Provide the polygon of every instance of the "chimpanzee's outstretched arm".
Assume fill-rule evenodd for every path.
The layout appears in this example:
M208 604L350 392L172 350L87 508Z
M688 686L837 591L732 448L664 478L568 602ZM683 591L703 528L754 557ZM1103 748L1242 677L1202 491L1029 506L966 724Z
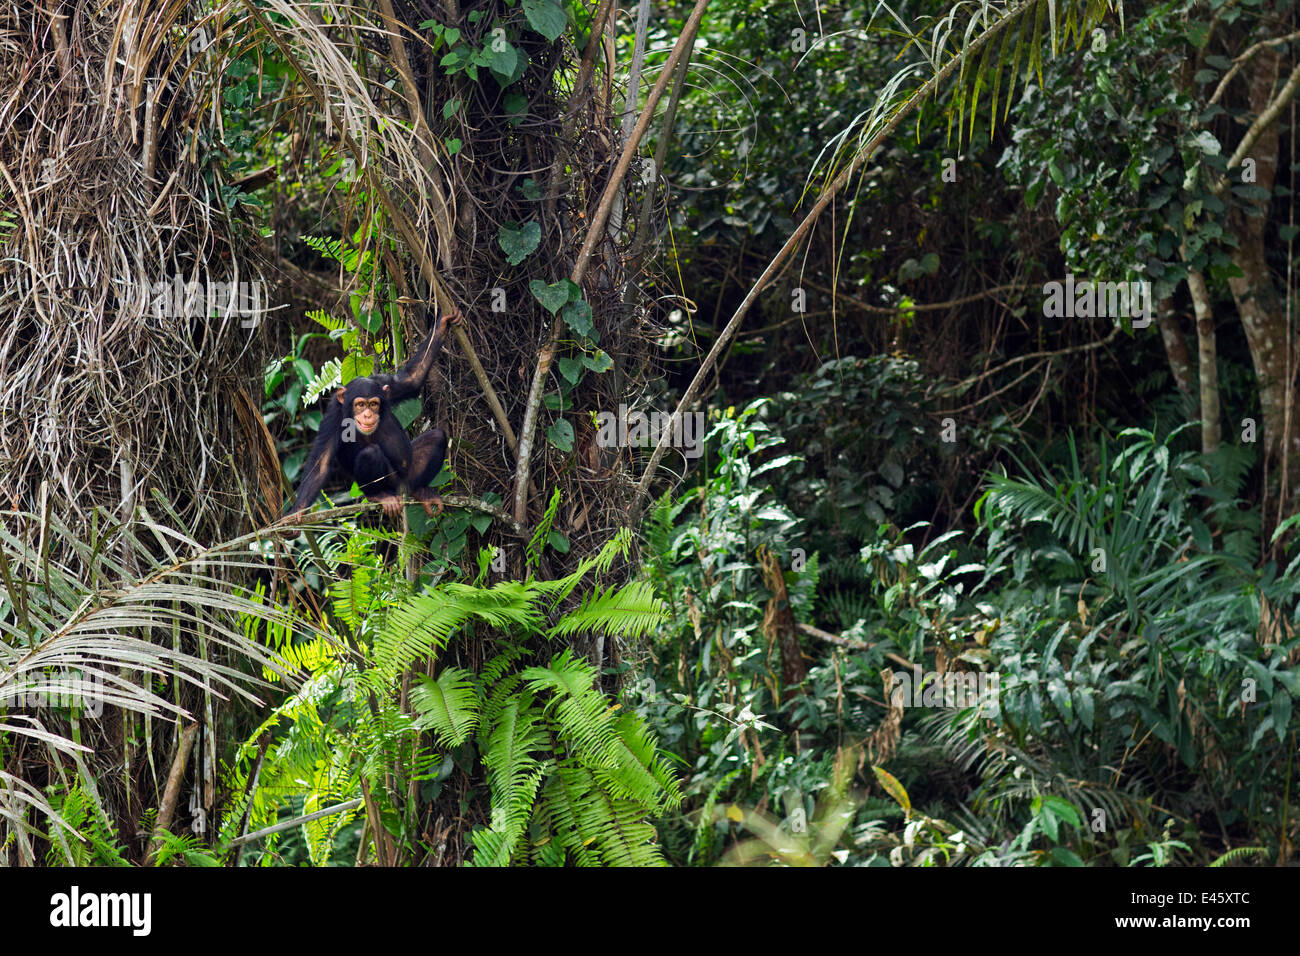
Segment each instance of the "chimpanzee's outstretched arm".
M301 473L294 503L287 514L292 514L303 511L311 505L323 489L339 454L339 445L342 439L342 426L344 414L344 407L337 397L331 397L322 418L320 428Z
M460 320L459 310L455 309L444 314L435 322L434 327L415 353L399 371L391 376L375 376L376 380L389 387L389 400L396 403L419 394L428 376L434 361L442 349L448 324Z

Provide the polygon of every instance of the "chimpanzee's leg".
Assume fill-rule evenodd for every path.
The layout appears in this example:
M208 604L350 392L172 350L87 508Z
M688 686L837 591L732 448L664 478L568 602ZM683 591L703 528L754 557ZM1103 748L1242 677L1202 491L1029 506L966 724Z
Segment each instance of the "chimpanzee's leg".
M442 510L441 498L429 487L441 471L444 463L448 439L446 434L442 429L434 428L414 439L413 444L412 462L407 481L407 487L414 498L422 504L428 514L432 516L433 512L430 506L435 504L440 514Z
M381 504L386 514L393 518L401 514L400 479L384 451L378 444L373 444L359 450L353 465L352 476L362 490L367 499Z
M397 478L386 455L378 445L370 445L359 450L352 468L354 481L367 493L397 490Z

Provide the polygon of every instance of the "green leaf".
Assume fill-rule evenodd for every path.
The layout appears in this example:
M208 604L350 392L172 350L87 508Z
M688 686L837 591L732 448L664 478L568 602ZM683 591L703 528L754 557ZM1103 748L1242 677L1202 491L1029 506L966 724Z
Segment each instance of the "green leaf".
M1074 852L1064 847L1057 846L1052 848L1048 851L1048 855L1062 866L1073 867L1081 867L1085 866L1083 860Z
M503 80L508 82L516 69L519 55L517 50L508 43L498 44L494 42L488 47L489 57L489 67L493 73Z
M569 290L567 280L549 284L537 279L532 279L529 283L530 290L536 299L553 315L569 301Z
M1094 712L1094 704L1091 691L1086 688L1076 688L1074 695L1075 709L1084 727L1090 730L1093 728Z
M342 360L340 380L341 384L346 384L357 378L371 375L374 370L374 361L372 357L350 354Z
M533 30L542 35L550 42L554 42L563 32L567 25L567 14L551 0L523 0L522 6L530 26Z
M586 353L583 354L581 360L583 365L594 372L598 373L602 373L613 367L613 362L609 355L602 350L597 349L594 355Z
M462 141L458 138L449 138L445 143L447 150L450 155L456 155L462 147Z
M910 812L911 806L909 797L905 789L898 780L881 767L873 766L873 771L877 781L889 796L897 802L902 809Z
M576 333L580 335L590 337L595 329L592 320L592 310L589 304L583 299L570 303L564 307L561 317L566 324Z
M551 547L561 554L567 554L570 549L570 543L568 538L559 532L553 530L548 532L547 539Z
M548 441L555 447L564 452L569 452L573 450L575 433L572 425L566 419L560 419L548 428L547 433Z
M409 427L419 415L422 410L422 404L419 398L415 397L398 403L393 406L393 413L404 429Z
M1041 797L1034 800L1035 819L1049 838L1054 843L1059 842L1059 821L1050 808L1046 806Z
M1059 797L1051 796L1044 796L1043 800L1044 808L1050 811L1053 816L1079 828L1082 824L1082 820L1076 808L1069 802Z
M1292 703L1290 696L1284 687L1276 687L1271 708L1274 728L1280 742L1285 740L1291 717Z
M445 102L442 112L444 119L448 119L460 109L462 102L460 98L456 98Z
M520 226L512 222L501 224L498 233L498 243L506 254L508 265L517 265L526 257L536 250L540 242L541 228L537 222L533 221Z
M559 368L561 373L571 384L576 385L580 378L583 366L579 360L569 357L561 357L558 361Z
M503 99L503 108L510 124L517 127L527 115L528 107L528 100L522 93L506 93ZM541 199L541 193L534 183L534 188L537 194L529 196L526 184L534 181L527 179L523 188L525 197L531 199Z

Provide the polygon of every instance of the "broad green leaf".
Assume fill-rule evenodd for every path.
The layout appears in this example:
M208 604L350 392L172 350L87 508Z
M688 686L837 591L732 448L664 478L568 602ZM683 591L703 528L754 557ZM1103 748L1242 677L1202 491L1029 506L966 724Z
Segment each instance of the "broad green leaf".
M551 0L523 0L522 6L531 28L552 43L563 33L567 25L567 14Z
M566 304L561 314L563 321L576 333L580 335L590 337L595 329L592 320L592 309L584 299Z
M548 428L547 433L548 441L559 450L566 452L572 451L574 446L574 428L566 419L560 419Z
M569 289L567 280L549 284L537 279L532 279L529 284L530 290L536 299L553 315L569 302Z
M541 236L540 224L534 221L520 226L514 223L504 223L498 229L498 243L506 255L508 264L517 265L526 257L537 249Z

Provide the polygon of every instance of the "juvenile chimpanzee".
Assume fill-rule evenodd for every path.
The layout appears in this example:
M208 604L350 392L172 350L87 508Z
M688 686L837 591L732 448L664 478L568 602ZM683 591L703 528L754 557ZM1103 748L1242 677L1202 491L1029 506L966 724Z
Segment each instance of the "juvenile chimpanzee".
M324 413L317 437L305 464L290 514L298 520L324 488L349 486L354 479L369 500L380 502L388 516L401 514L401 495L409 492L432 517L432 505L442 512L442 501L429 486L442 469L447 445L447 433L435 427L411 441L392 411L393 404L419 394L443 343L448 323L461 323L460 311L455 309L440 318L413 356L398 373L359 377L337 390Z

